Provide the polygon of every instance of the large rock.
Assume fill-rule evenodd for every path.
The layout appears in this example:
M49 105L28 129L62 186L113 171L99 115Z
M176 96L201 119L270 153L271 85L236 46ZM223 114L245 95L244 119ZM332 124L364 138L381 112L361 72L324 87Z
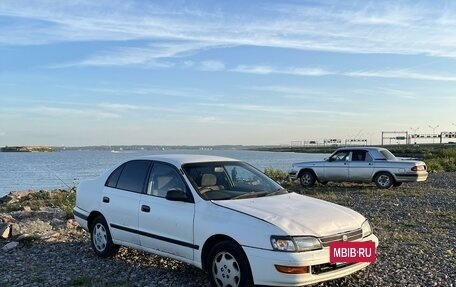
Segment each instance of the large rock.
M12 237L12 224L8 223L0 223L0 238L7 239L8 239Z
M3 246L2 249L4 251L8 251L13 249L17 247L19 243L15 241L11 241L13 242L10 242Z
M15 218L20 221L26 220L30 218L39 218L39 219L48 221L53 219L54 218L60 219L61 220L65 220L66 218L66 213L62 210L59 208L50 207L44 206L46 207L40 207L39 210L30 210L30 212L28 208L25 208L25 210L9 212Z
M37 219L35 220L31 220L23 221L18 224L19 226L19 233L24 234L44 233L47 232L51 231L53 229L51 224L47 221L39 220L41 219Z
M69 229L74 229L79 228L81 227L78 222L74 219L68 219L66 223L66 227Z
M19 242L28 241L38 241L40 240L49 242L50 241L55 241L57 240L60 233L55 231L51 231L47 232L30 234L23 234L17 237L15 240Z
M7 195L1 198L0 199L0 203L13 203L17 202L22 198L31 194L35 192L36 191L30 190L26 191L15 191L11 192Z
M16 223L17 221L14 217L9 214L4 213L0 213L0 222L5 223L5 222L8 223L8 222L11 223Z

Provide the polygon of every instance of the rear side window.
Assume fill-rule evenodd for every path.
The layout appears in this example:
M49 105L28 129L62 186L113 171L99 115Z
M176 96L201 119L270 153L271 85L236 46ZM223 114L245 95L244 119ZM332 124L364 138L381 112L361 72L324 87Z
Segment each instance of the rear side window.
M142 193L144 189L144 186L151 162L143 160L134 160L136 161L131 161L124 164L117 182L116 188L130 191L138 193ZM115 174L117 170L111 175L115 179ZM110 179L108 183L110 183Z
M112 172L107 181L105 185L109 187L115 188L116 186L121 173L125 165L122 165L120 166Z

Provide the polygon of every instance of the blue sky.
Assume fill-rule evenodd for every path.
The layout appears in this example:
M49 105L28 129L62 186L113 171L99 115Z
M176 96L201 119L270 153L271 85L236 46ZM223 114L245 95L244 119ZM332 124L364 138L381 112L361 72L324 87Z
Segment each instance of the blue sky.
M86 145L147 144L156 145L287 144L295 140L319 140L331 138L364 138L375 144L380 143L381 131L402 131L432 133L431 127L439 126L436 131L456 131L456 2L452 1L121 1L111 0L41 1L1 0L0 5L0 145Z

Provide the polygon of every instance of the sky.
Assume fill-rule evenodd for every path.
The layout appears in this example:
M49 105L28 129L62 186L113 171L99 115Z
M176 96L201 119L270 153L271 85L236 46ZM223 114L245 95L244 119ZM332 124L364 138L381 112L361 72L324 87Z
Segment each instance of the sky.
M0 0L0 145L43 145L66 146L105 145L262 145L289 144L295 141L334 139L367 139L369 144L379 144L382 131L402 131L425 134L456 131L456 1L256 1L160 1L92 0L58 1L36 0Z

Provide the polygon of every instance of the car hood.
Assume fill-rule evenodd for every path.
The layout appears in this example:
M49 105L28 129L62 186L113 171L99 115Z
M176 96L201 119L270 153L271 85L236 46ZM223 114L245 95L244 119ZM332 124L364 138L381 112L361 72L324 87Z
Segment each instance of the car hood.
M318 237L330 235L360 228L365 219L362 215L348 208L328 202L305 196L294 193L288 193L288 194L265 197L247 199L212 201L216 204L257 218L270 223L280 228L288 235L313 235Z

